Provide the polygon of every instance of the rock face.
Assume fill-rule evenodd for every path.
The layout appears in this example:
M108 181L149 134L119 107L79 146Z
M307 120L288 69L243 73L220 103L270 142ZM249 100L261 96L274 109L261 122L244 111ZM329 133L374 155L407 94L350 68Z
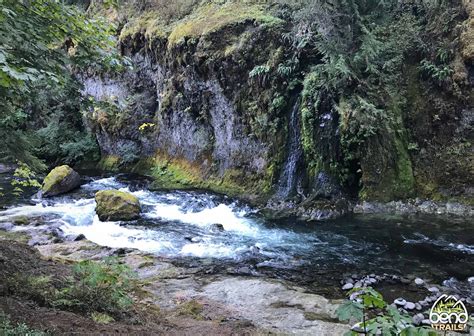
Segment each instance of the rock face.
M41 189L41 193L43 197L50 197L69 192L70 191L80 186L80 178L79 174L67 165L63 165L55 168L47 175L43 182Z
M287 63L286 46L280 40L289 23L260 5L245 5L231 1L220 4L214 2L195 8L193 12L172 24L160 21L151 11L159 8L148 8L127 18L120 33L119 50L133 62L133 69L114 74L90 75L83 74L84 93L103 103L84 117L96 136L103 156L103 165L140 162L134 166L137 172L154 176L156 188L205 188L270 204L271 209L292 209L292 215L313 219L326 219L340 216L352 210L348 200L356 197L363 201L386 202L417 197L428 199L472 198L472 134L473 110L461 100L444 99L444 93L429 89L432 85L420 76L418 63L412 64L408 61L400 83L406 103L385 106L383 111L390 111L391 116L369 123L374 125L383 119L387 121L379 132L362 141L344 124L353 119L355 109L348 103L335 104L339 99L319 97L317 73L304 69L303 87L294 88L278 73ZM467 77L472 78L471 15L463 30L463 61L459 61L465 78L460 86L467 93ZM290 181L282 199L273 200L286 181ZM345 146L358 143L359 149L351 148ZM433 158L439 158L437 165L432 165ZM436 100L436 109L428 102Z
M95 198L97 204L96 207L96 212L101 221L126 221L138 219L140 215L141 207L138 198L129 193L115 190L104 190L96 193Z

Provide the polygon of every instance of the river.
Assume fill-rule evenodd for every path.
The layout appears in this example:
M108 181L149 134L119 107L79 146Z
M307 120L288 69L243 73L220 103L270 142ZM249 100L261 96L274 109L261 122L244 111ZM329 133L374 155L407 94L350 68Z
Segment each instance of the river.
M27 197L20 198L2 197L0 221L11 221L14 217L23 216L47 226L59 223L62 230L66 235L84 234L91 241L103 246L138 249L168 258L179 264L192 266L199 265L210 272L238 274L260 277L279 278L305 286L308 290L329 296L341 296L341 280L356 275L372 274L411 278L418 277L440 284L447 279L467 285L467 279L474 274L474 228L472 219L429 216L355 215L336 220L321 222L306 222L291 218L271 220L261 215L259 210L239 201L205 191L149 191L147 179L127 175L88 177L81 188L69 194L45 200ZM101 222L95 214L94 192L103 189L117 189L130 192L139 198L143 208L142 219L130 222ZM220 230L213 224L222 224L224 230ZM4 175L2 184L6 185L8 179ZM19 225L15 230L25 230Z

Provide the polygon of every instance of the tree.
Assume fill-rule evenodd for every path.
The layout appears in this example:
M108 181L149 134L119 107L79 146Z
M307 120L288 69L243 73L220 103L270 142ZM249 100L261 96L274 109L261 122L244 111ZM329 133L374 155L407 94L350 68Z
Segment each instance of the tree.
M72 74L75 69L92 69L97 65L106 70L122 65L115 52L115 41L113 37L113 27L104 20L90 17L73 5L67 5L58 0L0 0L0 136L3 141L0 151L0 160L17 160L28 163L35 169L42 169L43 163L33 152L37 140L34 131L27 126L27 121L38 119L46 114L46 108L39 111L31 108L38 95L48 95L51 90L62 90L79 84Z

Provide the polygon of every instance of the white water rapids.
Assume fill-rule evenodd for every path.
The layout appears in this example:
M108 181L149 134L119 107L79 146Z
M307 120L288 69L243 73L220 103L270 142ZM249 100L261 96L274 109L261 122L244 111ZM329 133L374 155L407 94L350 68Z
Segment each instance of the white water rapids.
M145 251L171 256L176 255L202 257L235 257L242 253L257 249L261 253L273 256L277 247L283 252L287 249L301 249L307 242L319 243L315 238L292 232L287 230L267 228L257 219L247 217L253 212L250 208L231 203L223 203L215 196L203 193L198 194L183 191L164 193L156 193L145 190L130 191L128 186L112 178L104 178L81 186L82 191L89 193L89 198L75 199L69 196L60 197L33 205L20 206L0 212L0 222L20 216L37 217L41 216L49 222L58 221L62 223L61 229L67 234L75 235L82 234L88 239L100 245L114 247L136 248ZM116 189L130 192L139 198L143 209L143 219L134 223L112 222L101 222L95 212L95 201L92 197L94 192L103 189ZM225 232L215 232L211 230L213 224L222 224Z
M219 259L225 259L258 268L278 269L298 277L304 272L310 279L326 268L338 273L359 269L392 272L417 272L421 269L430 274L453 259L456 269L446 274L462 274L467 265L472 265L474 249L468 232L472 231L472 225L444 222L438 224L420 218L408 220L378 218L371 220L367 217L361 219L349 218L323 223L307 223L291 219L279 220L267 220L250 207L210 193L194 191L150 191L137 185L138 181L121 182L123 177L95 179L84 185L78 190L66 195L44 200L34 200L28 205L18 204L0 212L0 222L15 222L15 218L25 215L33 225L42 225L46 227L60 227L66 236L84 235L89 240L100 245L115 248L133 248L171 258L191 257ZM139 198L142 208L142 215L139 220L128 222L101 222L95 212L94 192L106 189L116 189L130 192ZM222 224L224 231L215 230L213 224ZM13 230L28 230L28 227L18 225ZM424 267L428 262L432 267Z

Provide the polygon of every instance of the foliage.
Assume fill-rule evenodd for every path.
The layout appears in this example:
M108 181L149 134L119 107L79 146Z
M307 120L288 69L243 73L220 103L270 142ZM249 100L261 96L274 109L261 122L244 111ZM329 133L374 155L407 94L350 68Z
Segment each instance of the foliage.
M428 60L425 59L420 62L420 70L424 73L425 73L432 78L437 82L442 83L450 78L452 74L454 71L447 65L437 65L434 63Z
M139 131L143 133L145 133L149 131L155 127L156 125L153 123L143 123L143 124L139 126Z
M113 48L115 43L112 37L112 27L102 19L89 17L74 6L66 5L62 1L32 0L0 0L0 135L4 140L4 145L0 151L0 155L8 159L17 159L28 164L35 170L45 168L32 149L38 146L36 135L30 130L35 128L33 121L41 120L49 111L49 104L35 109L35 99L44 95L48 96L51 90L67 92L71 86L78 87L77 81L72 77L71 68L92 68L96 66L104 70L116 70L122 66L121 59L117 57ZM54 102L57 107L60 102Z
M10 279L7 284L12 292L25 296L43 305L91 315L103 323L112 321L106 316L120 318L133 304L130 294L134 289L133 280L134 274L126 265L120 264L117 258L107 258L103 262L83 261L75 265L73 269L73 277L59 281L48 276L25 276L21 274Z
M302 144L311 177L321 169L329 172L343 183L362 183L357 187L379 188L377 195L388 194L400 184L404 187L389 195L388 199L408 197L413 189L413 176L408 149L409 138L403 122L404 112L410 109L406 83L402 82L406 76L407 66L413 63L421 75L439 86L447 87L451 84L453 52L447 34L452 30L460 16L455 10L459 4L445 1L410 3L356 0L310 0L306 2L279 0L280 16L288 18L294 23L283 37L288 46L286 58L275 75L304 78L301 109L302 135ZM339 120L339 128L330 136L323 133L321 117L329 113L333 120ZM325 145L322 135L332 139L334 143ZM340 147L342 151L342 157L327 154L337 152ZM378 166L379 176L372 167ZM374 194L374 189L366 190L370 194Z
M113 258L108 258L104 262L100 263L92 261L82 261L74 266L74 272L75 280L71 280L70 285L60 290L56 299L53 303L54 306L65 307L74 310L91 313L108 313L114 316L118 316L131 306L133 302L129 294L133 288L131 281L133 274L127 266L119 263L117 259Z
M250 71L249 76L250 79L255 78L259 81L260 85L264 85L267 82L270 70L270 67L267 65L258 65L260 66L256 66Z
M94 312L91 314L91 318L97 323L106 324L113 322L115 320L110 316L109 315L102 313Z
M410 316L402 314L394 307L387 304L384 300L381 294L370 287L364 288L354 288L347 295L351 298L343 303L336 311L338 318L342 321L356 320L362 332L350 331L346 334L353 335L358 335L362 333L366 335L408 335L421 336L436 335L436 332L426 327L415 327Z
M34 187L39 188L41 186L37 179L35 174L28 165L22 162L18 162L18 168L14 172L14 178L11 183L14 188L13 193L17 194L17 195L21 194L24 190L24 188L29 188Z
M12 323L9 317L0 312L0 335L5 336L46 336L50 334L48 333L36 330L29 328L26 324L22 323L18 323L16 324Z

